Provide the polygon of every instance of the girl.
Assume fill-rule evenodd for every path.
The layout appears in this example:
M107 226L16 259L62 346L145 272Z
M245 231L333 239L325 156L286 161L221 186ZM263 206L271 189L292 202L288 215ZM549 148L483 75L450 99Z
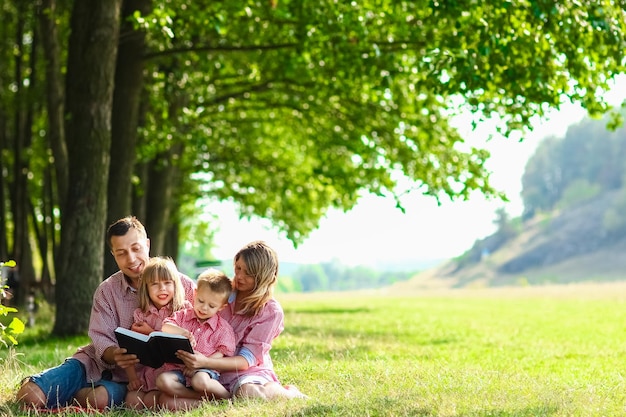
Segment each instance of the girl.
M142 274L141 283L138 290L139 306L134 312L134 322L131 326L131 330L145 334L161 330L164 319L170 316L177 311L189 307L190 303L185 300L185 292L180 279L180 274L171 258L167 257L153 257L147 263ZM127 405L133 408L151 408L156 405L158 394L155 381L157 376L162 372L161 368L156 369L139 365L138 369L131 367L126 368L128 379L128 393L126 399Z
M237 347L235 356L219 358L201 358L187 352L179 351L178 355L188 368L203 368L214 369L221 373L220 381L230 392L234 398L259 398L270 399L282 397L287 398L308 398L293 386L282 386L275 374L270 356L271 343L283 330L284 314L281 305L272 297L278 274L278 260L275 251L262 241L255 241L243 247L235 256L234 261L235 277L233 281L233 290L227 307L221 310L218 314L229 322L233 328ZM184 409L200 405L201 401L193 400L181 401L162 393L159 399L160 404L170 409Z

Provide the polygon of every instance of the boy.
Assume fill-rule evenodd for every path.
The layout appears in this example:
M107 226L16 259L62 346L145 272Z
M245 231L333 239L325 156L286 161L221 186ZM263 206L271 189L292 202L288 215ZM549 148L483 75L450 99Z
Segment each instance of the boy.
M228 300L232 287L230 279L223 273L214 269L207 269L198 278L193 307L179 311L163 321L162 331L172 333L185 335L190 339L194 348L194 355L199 361L204 357L215 357L232 356L235 351L235 336L231 325L217 314L228 305ZM175 398L200 400L205 399L222 399L229 398L230 394L218 381L219 373L210 369L192 368L182 365L166 364L172 369L162 373L157 377L156 385L160 391Z

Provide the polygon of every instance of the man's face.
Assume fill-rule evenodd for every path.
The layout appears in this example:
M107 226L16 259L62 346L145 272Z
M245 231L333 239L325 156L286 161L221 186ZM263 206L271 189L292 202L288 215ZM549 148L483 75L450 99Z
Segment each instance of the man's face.
M124 236L111 236L111 251L120 270L131 279L138 279L143 271L145 265L149 258L149 239L135 229L130 229Z

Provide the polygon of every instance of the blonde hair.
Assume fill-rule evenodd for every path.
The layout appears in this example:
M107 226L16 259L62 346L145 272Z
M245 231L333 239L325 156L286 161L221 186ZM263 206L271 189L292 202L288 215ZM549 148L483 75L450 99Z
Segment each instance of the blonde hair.
M232 290L232 283L230 278L223 272L213 268L209 268L200 274L197 279L197 289L208 289L213 292L224 296L224 303L228 303L228 298Z
M147 312L152 304L149 294L148 287L151 283L163 281L173 281L175 290L173 298L171 302L172 306L172 311L175 312L183 308L185 301L185 292L180 277L180 273L177 269L175 264L170 257L154 257L149 259L145 266L141 276L141 284L138 291L139 305L142 311Z
M248 316L253 316L259 313L264 306L273 296L273 289L277 281L279 264L276 252L263 241L254 241L244 246L234 257L235 262L240 259L245 263L248 274L254 278L255 282L255 286L251 293L239 301L240 305L240 309L238 313Z

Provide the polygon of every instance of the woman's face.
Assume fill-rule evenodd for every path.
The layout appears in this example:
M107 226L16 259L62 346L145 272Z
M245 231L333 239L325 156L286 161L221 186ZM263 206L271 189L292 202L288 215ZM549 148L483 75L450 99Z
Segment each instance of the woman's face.
M247 266L241 257L235 261L235 265L234 270L235 276L233 282L233 289L241 293L248 293L253 291L256 286L256 282L255 277L251 276L247 270Z

